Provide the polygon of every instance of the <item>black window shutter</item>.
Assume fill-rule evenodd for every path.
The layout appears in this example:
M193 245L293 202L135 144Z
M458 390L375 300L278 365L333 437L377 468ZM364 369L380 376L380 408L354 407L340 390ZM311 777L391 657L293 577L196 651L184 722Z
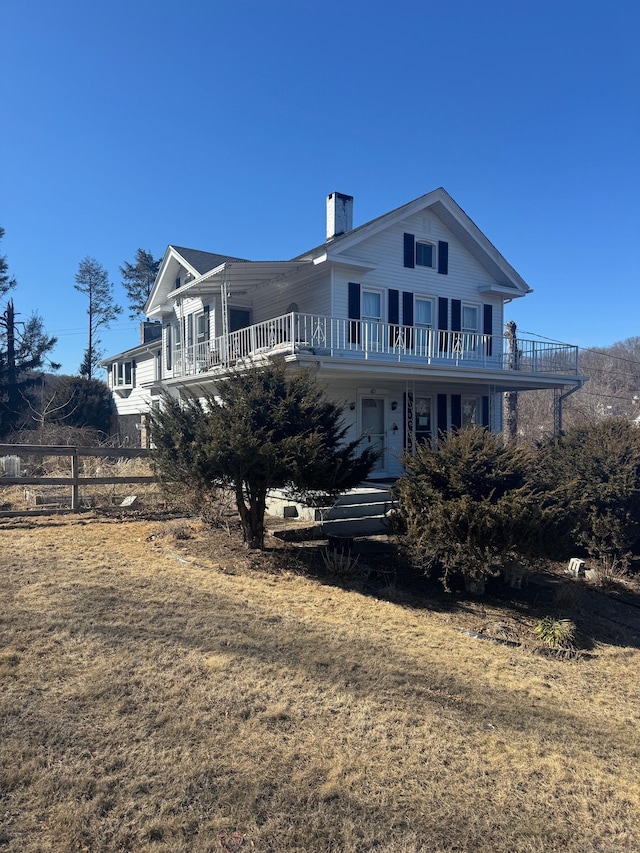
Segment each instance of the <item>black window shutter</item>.
M350 282L348 285L348 315L349 319L360 320L360 284Z
M412 327L414 322L414 302L413 293L405 291L402 292L403 327ZM404 339L405 347L411 350L413 347L413 330L409 328L405 328L404 335Z
M483 307L483 333L487 335L491 335L493 330L493 306L490 304L485 304Z
M438 346L440 355L445 354L448 348L448 335L443 333L448 330L448 298L442 297L438 297L438 329L442 332L438 337Z
M396 289L388 289L388 304L389 342L389 346L393 347L399 344L399 291Z
M438 330L448 330L448 299L444 297L438 297Z
M490 424L489 419L489 396L482 396L482 426L485 428L489 428Z
M451 299L451 331L461 331L461 300L455 299Z
M451 423L452 429L460 429L462 424L462 416L461 395L451 395Z
M446 275L448 272L448 242L444 241L438 241L438 273Z
M388 294L388 320L389 324L399 324L399 291L395 289L389 289Z
M210 306L205 304L204 309L204 330L205 340L210 340Z
M403 317L403 325L408 326L413 326L414 320L414 312L413 293L404 291L402 295Z
M359 322L361 314L360 283L348 283L348 316L351 321L349 324L349 343L359 343L360 339L360 324Z
M485 341L485 355L492 356L492 343L493 321L493 306L490 304L484 304L483 309L483 335L488 336Z
M437 425L439 434L446 434L447 430L447 394L437 394Z
M404 233L404 267L411 268L415 268L415 238L413 234Z

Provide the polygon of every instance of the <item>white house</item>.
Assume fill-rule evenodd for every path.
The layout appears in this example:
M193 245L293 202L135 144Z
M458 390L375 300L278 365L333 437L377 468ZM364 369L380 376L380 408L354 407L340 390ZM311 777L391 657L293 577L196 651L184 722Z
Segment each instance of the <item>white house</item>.
M213 388L226 371L279 355L291 364L316 370L331 397L343 404L350 438L359 436L382 451L376 474L382 478L400 474L402 453L429 435L475 423L501 431L503 393L554 388L559 397L578 389L585 379L579 375L577 347L518 339L516 347L507 348L503 333L505 303L530 293L531 289L442 187L354 229L352 197L333 192L328 198L326 241L289 261L251 261L169 245L146 307L147 318L161 326L161 336L104 361L121 424L135 422L144 444L144 416L162 391L177 394Z

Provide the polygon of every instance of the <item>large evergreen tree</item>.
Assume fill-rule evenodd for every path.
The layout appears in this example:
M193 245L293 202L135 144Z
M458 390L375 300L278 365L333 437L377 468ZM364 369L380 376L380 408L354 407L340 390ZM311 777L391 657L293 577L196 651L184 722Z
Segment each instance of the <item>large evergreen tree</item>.
M15 278L9 275L8 268L8 264L6 256L0 256L0 298L4 297L11 288L15 287L16 282ZM4 228L0 227L0 241L3 237L5 232Z
M152 436L156 469L164 481L190 484L194 490L209 491L223 486L233 489L246 543L249 548L262 548L264 544L264 517L268 489L288 488L300 495L318 492L334 495L354 487L366 477L375 462L376 454L368 448L358 455L358 441L344 442L346 430L342 422L340 407L328 400L310 371L291 372L280 362L261 368L235 372L218 383L215 396L193 397L183 401L166 397L159 411L152 415Z
M100 348L101 341L98 334L100 328L109 326L122 311L122 307L115 303L113 293L113 284L109 282L108 273L100 263L94 258L87 256L81 261L76 275L74 288L86 296L88 300L87 312L89 320L88 337L88 343L79 372L81 376L92 379L101 359L103 352Z
M136 253L134 264L126 262L120 268L124 287L127 293L130 311L129 317L132 321L144 314L144 308L150 294L160 266L161 259L154 259L151 253L139 248Z
M42 368L57 339L46 334L42 320L37 314L33 314L24 322L17 321L13 301L10 300L0 318L0 437L6 436L10 431L19 427L23 424L30 401L30 391L39 379L37 371ZM59 365L50 362L51 369L58 369Z
M42 319L34 312L25 322L17 319L20 315L15 310L13 300L9 300L3 307L0 317L0 438L4 438L9 432L23 425L30 402L30 391L39 378L37 372L44 364L57 341L55 337L49 336L45 331ZM0 298L4 297L17 284L15 278L10 275L6 256L0 256ZM59 365L50 363L52 369L58 369ZM4 234L4 229L0 227L0 240Z

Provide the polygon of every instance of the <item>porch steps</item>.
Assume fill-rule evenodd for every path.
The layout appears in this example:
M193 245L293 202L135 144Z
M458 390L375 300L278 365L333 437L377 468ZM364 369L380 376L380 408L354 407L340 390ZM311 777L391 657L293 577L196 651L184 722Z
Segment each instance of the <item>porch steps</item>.
M271 514L315 522L324 537L347 537L383 534L386 532L386 512L396 505L388 488L369 484L364 484L344 494L330 507L313 507L299 502L286 500L286 495L273 493L269 498L267 511Z

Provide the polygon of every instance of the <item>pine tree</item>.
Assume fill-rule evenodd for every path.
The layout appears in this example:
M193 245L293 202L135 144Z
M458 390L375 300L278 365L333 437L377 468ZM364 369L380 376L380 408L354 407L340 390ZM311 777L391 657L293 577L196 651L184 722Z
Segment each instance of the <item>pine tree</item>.
M120 268L123 280L123 285L128 295L130 312L129 317L132 321L144 314L144 308L149 297L161 263L161 259L155 260L151 253L139 248L136 253L134 264L126 262Z
M99 347L101 341L98 335L98 330L103 327L108 328L118 315L122 313L122 307L114 303L113 290L113 284L109 282L107 270L95 259L87 256L81 261L76 275L74 288L89 298L87 312L89 319L88 342L79 371L80 375L91 380L104 352Z
M4 297L16 284L16 279L8 274L8 264L6 256L0 256L0 298ZM0 227L0 241L3 237L5 232L4 228Z
M5 437L11 430L20 427L29 404L29 391L39 379L37 372L43 365L47 356L58 341L45 333L42 319L36 314L32 314L26 322L17 321L13 301L10 300L0 318L0 436ZM50 362L51 369L57 370L60 365Z
M195 490L205 491L227 486L233 491L246 543L249 548L264 548L264 520L267 492L273 488L288 488L299 496L316 492L333 495L354 487L366 477L375 462L376 454L368 448L358 455L358 441L344 442L346 430L341 419L341 408L326 398L322 389L309 371L289 372L284 364L276 362L265 367L235 372L218 383L215 395L183 401L167 397L158 411L150 419L156 469L165 482L189 483Z

